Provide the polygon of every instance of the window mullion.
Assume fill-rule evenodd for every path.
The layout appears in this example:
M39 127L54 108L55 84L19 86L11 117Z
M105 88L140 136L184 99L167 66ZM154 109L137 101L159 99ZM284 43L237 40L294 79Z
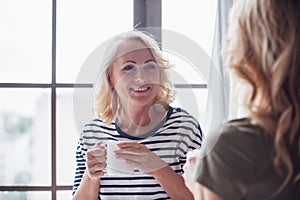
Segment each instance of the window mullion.
M155 36L160 43L161 41L161 31L162 21L161 17L162 7L161 0L134 0L134 28L144 30L149 32ZM154 27L158 29L153 29L153 28ZM148 28L152 28L152 29L146 29Z

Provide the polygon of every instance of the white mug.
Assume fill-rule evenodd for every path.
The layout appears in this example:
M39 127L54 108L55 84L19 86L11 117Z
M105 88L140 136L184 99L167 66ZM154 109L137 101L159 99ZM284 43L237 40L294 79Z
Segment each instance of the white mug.
M107 168L106 166L107 174L110 175L127 175L134 174L134 168L131 167L127 164L121 159L119 159L115 158L114 154L114 150L115 150L119 149L116 144L119 142L117 141L109 141L105 144L107 144Z

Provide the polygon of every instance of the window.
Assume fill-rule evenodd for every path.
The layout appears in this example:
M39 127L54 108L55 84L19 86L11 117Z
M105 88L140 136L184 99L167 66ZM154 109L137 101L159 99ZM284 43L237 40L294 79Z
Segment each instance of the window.
M32 82L39 83L51 83L51 11L52 7L50 1L28 0L29 1L15 0L11 1L1 1L1 12L0 23L1 27L0 48L0 81L6 83L28 83Z
M166 52L171 61L175 63L174 70L176 74L173 80L181 80L174 83L177 84L176 91L179 98L174 103L174 105L178 105L184 108L197 118L205 131L209 126L207 122L211 123L211 119L207 119L208 117L205 112L208 105L208 96L209 94L207 88L208 75L208 70L211 66L211 61L210 56L212 52L214 34L215 22L217 11L217 0L207 1L191 0L187 2L180 0L162 0L162 29L166 31L162 35L162 47Z
M74 116L73 102L84 100L79 98L74 101L74 91L80 91L80 94L90 94L94 80L87 78L81 79L78 75L81 71L86 58L100 45L112 36L138 26L157 26L163 29L169 29L184 35L187 39L191 39L204 48L208 55L212 42L212 29L206 32L199 29L193 29L187 30L183 23L175 25L177 20L192 21L203 18L207 15L214 16L215 12L212 8L210 13L203 13L197 16L187 15L193 7L207 7L211 3L200 4L195 1L183 5L181 1L169 0L164 1L156 0L120 0L101 1L95 0L83 1L77 0L51 1L29 0L12 0L1 2L0 35L0 160L0 199L57 200L70 199L74 173L75 150L78 137L82 124L91 116L92 112L80 117ZM207 89L205 79L198 76L192 77L194 67L189 59L169 49L165 51L170 60L175 63L172 74L179 97L194 95L195 102L199 102L199 110L195 112L193 107L186 108L197 117L203 117L206 104ZM182 6L186 7L175 20L174 6ZM184 98L178 98L174 105L188 105ZM166 35L162 35L162 49L166 47ZM194 28L208 25L201 25L199 20L199 24L193 24ZM184 79L176 79L176 74L180 74ZM137 12L139 8L144 8L146 12ZM209 24L214 22L212 17L211 22L204 22Z

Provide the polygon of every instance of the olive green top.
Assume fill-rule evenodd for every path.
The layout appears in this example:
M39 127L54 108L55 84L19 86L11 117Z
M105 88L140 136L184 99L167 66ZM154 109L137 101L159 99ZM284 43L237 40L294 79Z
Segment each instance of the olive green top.
M272 163L273 153L271 141L260 127L252 125L249 119L245 118L231 121L218 129L207 135L202 146L204 154L198 162L195 178L198 182L205 186L225 200L265 200L269 199L280 200L297 200L296 184L291 184L288 185L278 192L277 192L281 185L284 177L280 178L275 169Z

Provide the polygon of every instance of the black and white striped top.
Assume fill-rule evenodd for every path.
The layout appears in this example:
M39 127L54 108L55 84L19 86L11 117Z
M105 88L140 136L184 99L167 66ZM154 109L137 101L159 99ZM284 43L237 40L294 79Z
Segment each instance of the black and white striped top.
M177 174L182 175L183 171L182 168L186 159L186 153L191 150L201 147L202 139L202 132L198 121L187 112L179 108L170 107L164 120L155 128L151 132L153 133L147 133L148 137L138 138L130 136L120 130L116 123L108 124L98 119L96 119L85 125L80 137L79 140L76 153L76 171L73 189L73 195L78 187L85 171L85 155L87 150L92 148L99 140L104 142L104 143L110 140L121 141L125 141L134 140L144 145L167 163ZM149 199L154 200L171 199L161 187L157 181L151 176L136 171L135 174L127 176L121 175L120 176L116 175L110 176L106 174L101 178L100 185L101 185L98 199L105 200L109 199L138 200L142 200Z

